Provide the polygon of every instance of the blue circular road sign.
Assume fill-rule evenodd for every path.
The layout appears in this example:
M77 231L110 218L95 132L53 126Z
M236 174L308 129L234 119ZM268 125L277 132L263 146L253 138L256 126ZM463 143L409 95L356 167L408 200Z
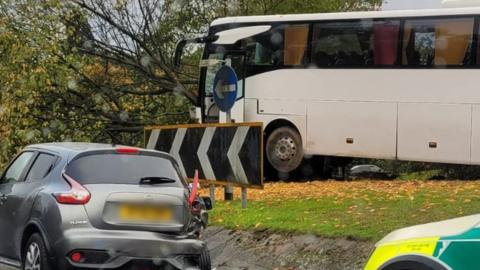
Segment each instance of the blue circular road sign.
M227 66L222 66L215 76L213 93L215 102L220 110L224 112L228 112L232 108L235 103L237 95L238 87L238 80L237 76L235 72L231 67Z

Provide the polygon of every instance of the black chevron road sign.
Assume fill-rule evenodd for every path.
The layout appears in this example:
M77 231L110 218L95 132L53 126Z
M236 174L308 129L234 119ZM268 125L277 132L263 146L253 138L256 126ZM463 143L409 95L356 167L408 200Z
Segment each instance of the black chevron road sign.
M175 157L179 163L180 171L189 178L193 178L195 170L198 169L200 178L218 184L232 184L244 187L263 187L263 128L262 123L234 123L230 124L202 124L149 127L145 128L145 140L146 148L153 149L169 153Z

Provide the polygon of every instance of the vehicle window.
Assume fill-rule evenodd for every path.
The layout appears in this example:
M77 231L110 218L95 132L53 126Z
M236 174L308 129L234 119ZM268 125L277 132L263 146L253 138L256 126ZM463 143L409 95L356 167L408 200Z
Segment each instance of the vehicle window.
M217 73L222 66L223 65L224 53L211 53L208 58L212 63L207 66L206 76L205 81L205 92L206 96L212 96L213 94L214 85L214 80Z
M244 72L245 59L244 55L240 54L235 54L231 55L228 55L226 59L226 65L227 65L233 68L237 76L238 81L237 90L237 99L243 97L243 82L244 76L245 70Z
M29 163L34 154L33 152L24 152L19 155L7 170L4 175L1 182L2 184L14 182L18 182L22 180L21 177L26 167Z
M411 66L460 66L472 64L471 53L471 49L473 37L474 18L462 18L460 19L415 20L407 20L405 24L403 46L403 64Z
M373 61L375 66L391 66L397 64L400 27L400 21L396 20L384 20L380 21L375 21L373 28Z
M209 55L205 81L205 96L212 96L213 94L215 77L218 72L223 65L226 65L232 67L236 73L238 81L238 85L237 98L241 98L243 95L244 63L244 54L230 54L226 55L222 53L214 53Z
M475 59L473 59L473 52L472 55L472 60L476 65L480 65L480 42L477 42L476 55ZM477 39L480 38L480 28L478 33L476 33L477 37Z
M308 35L309 29L308 25L293 25L285 27L284 33L285 37L284 48L284 65L302 65L304 62L305 53L307 48L308 40Z
M307 49L309 28L308 25L283 25L279 27L275 27L271 30L265 33L243 40L242 46L248 51L249 59L248 64L252 66L297 66L305 63L305 54Z
M312 62L320 67L339 66L369 66L373 65L373 22L372 20L363 20L356 22L336 22L320 23L315 25L314 29L312 49Z
M51 170L55 160L55 156L48 154L42 153L40 154L39 154L34 163L32 167L26 177L26 181L30 181L41 180L47 176L47 175L50 171Z
M138 185L143 177L168 177L177 181L174 183L170 183L162 184L162 186L174 186L178 187L183 185L183 180L171 161L168 159L156 156L136 155L108 154L95 154L78 158L67 166L66 173L77 181L82 184L127 184Z

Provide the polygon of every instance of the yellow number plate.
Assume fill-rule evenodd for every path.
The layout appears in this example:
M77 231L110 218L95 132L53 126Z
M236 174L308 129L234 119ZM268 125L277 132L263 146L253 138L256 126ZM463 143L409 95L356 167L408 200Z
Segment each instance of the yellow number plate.
M134 221L141 222L150 221L148 222L157 221L170 221L172 218L172 213L171 209L163 207L152 206L132 205L122 205L119 210L119 216L122 221Z

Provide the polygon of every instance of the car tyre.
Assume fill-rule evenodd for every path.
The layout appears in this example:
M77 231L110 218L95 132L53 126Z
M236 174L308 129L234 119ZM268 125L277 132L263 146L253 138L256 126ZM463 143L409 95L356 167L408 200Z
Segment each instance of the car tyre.
M201 254L200 253L199 262L199 266L200 270L211 270L211 260L210 255L208 249L209 248L204 248Z
M292 127L282 127L274 130L268 137L266 143L266 154L269 164L280 173L287 174L293 171L299 167L303 159L303 147L300 134Z
M22 264L22 270L53 270L48 259L48 255L45 244L39 233L34 233L29 239L24 247L23 257Z

